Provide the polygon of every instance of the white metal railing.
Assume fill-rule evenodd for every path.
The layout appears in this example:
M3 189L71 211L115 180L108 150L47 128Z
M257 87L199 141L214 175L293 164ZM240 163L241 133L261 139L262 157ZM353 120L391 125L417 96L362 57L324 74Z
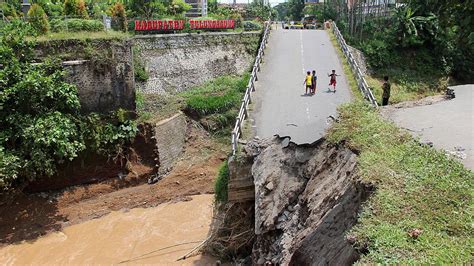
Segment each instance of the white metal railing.
M359 66L355 60L353 54L349 49L344 38L340 32L335 22L332 22L332 28L338 42L345 56L349 63L358 83L358 87L364 96L364 98L370 102L374 107L378 106L377 102L368 84L363 75Z
M242 126L244 121L248 116L248 106L251 101L251 95L255 90L255 83L258 79L257 74L260 70L260 66L264 54L264 50L268 41L268 38L271 27L271 20L269 19L265 24L264 32L252 70L250 78L246 89L245 94L241 102L241 106L237 117L236 122L231 134L232 142L232 152L234 156L237 151L238 145L238 141L242 133Z

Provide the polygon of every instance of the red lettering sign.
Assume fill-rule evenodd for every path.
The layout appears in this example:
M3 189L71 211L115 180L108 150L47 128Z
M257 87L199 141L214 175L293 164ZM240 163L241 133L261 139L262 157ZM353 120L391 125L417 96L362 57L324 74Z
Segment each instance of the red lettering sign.
M144 31L167 30L183 30L185 27L185 21L183 20L135 20L135 31ZM233 29L235 26L235 21L233 20L190 20L190 29Z

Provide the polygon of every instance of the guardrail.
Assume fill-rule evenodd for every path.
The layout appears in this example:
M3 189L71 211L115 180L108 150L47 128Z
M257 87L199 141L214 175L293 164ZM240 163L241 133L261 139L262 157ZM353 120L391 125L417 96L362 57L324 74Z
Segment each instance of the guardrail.
M241 105L238 116L237 116L235 125L231 135L232 141L232 152L234 156L237 151L238 145L238 141L242 133L242 125L244 121L248 116L248 106L251 101L251 95L255 90L255 83L258 79L257 74L260 70L260 66L264 54L264 50L268 41L268 36L270 31L271 25L271 20L268 20L266 23L263 36L260 45L252 70L251 74L246 90L245 94L241 102Z
M374 107L378 106L377 102L370 88L361 71L359 66L355 60L353 55L349 49L344 38L340 32L335 22L332 22L332 28L338 42L345 56L349 63L358 83L358 87L364 96L364 98L370 102Z

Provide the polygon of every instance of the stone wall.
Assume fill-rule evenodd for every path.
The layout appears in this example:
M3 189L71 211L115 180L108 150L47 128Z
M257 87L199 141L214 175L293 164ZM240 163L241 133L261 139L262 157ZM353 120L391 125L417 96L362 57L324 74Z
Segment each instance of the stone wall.
M184 114L178 113L172 117L161 121L156 124L155 129L155 137L159 153L159 159L160 163L159 174L165 174L170 171L176 161L180 156L185 146L186 136L187 123Z
M149 76L148 81L137 84L144 93L155 93L166 94L184 91L219 76L231 74L241 75L251 67L260 39L260 32L245 32L243 33L209 33L138 36L134 38L134 50L136 54L144 64Z
M122 40L91 40L87 41L71 40L59 40L40 43L36 50L36 56L41 60L49 56L54 56L63 60L63 64L67 71L67 81L76 85L83 112L107 112L121 108L129 110L135 110L135 90L131 42Z

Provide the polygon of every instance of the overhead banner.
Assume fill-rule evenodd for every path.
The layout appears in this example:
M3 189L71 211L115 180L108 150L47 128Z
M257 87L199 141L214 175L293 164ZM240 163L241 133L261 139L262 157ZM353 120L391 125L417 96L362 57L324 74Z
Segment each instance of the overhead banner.
M135 20L135 31L144 31L165 30L182 30L184 29L185 21L183 20Z
M235 25L235 21L233 20L190 20L190 29L234 29Z
M178 30L183 30L185 27L185 20L135 20L135 31L155 31ZM234 29L235 25L235 20L189 20L190 29Z

